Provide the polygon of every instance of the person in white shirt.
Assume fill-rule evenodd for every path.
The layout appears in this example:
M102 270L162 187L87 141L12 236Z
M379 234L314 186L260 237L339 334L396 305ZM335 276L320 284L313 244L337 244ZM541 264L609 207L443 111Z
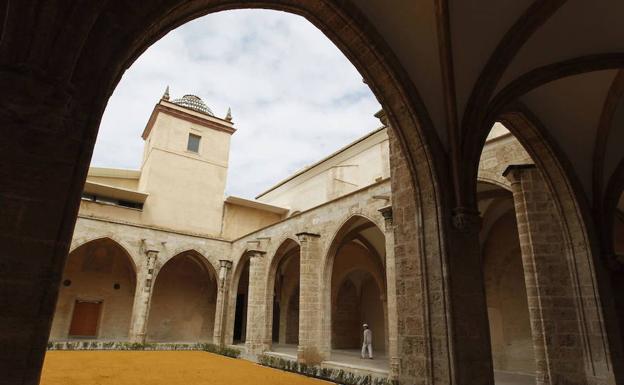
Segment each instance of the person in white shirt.
M366 351L368 351L369 359L373 359L372 340L372 332L369 328L367 324L363 324L363 343L361 353L361 358L365 360Z

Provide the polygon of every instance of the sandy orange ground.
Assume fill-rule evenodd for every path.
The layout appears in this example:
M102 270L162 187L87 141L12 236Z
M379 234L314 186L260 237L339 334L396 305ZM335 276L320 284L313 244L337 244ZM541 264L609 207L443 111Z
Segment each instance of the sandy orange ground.
M42 376L41 385L189 385L259 385L263 384L290 385L326 385L330 383L295 374L268 368L243 360L229 358L205 352L185 351L158 351L154 352L132 351L51 351L46 354Z

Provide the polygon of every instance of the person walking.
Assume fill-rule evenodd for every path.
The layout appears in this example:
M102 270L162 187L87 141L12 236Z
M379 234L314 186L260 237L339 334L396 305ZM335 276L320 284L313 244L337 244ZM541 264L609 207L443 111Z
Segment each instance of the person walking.
M373 359L372 340L372 332L369 328L367 324L363 324L363 343L361 353L361 358L365 360L366 351L368 351L369 359Z

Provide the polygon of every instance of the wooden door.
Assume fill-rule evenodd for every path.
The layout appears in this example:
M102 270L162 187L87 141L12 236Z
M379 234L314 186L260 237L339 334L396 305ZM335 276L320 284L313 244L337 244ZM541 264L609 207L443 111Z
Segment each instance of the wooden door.
M97 329L101 310L102 302L93 302L76 300L73 313L69 334L70 336L87 337L97 337Z

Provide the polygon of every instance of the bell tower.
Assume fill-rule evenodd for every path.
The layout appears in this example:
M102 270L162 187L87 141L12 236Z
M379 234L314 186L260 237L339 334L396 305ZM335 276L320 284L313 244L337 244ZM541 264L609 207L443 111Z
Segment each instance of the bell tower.
M143 132L142 137L145 141L139 189L149 194L144 207L143 220L158 226L215 236L220 235L231 136L235 131L229 110L225 118L218 118L198 96L188 95L170 101L169 87L156 105Z

